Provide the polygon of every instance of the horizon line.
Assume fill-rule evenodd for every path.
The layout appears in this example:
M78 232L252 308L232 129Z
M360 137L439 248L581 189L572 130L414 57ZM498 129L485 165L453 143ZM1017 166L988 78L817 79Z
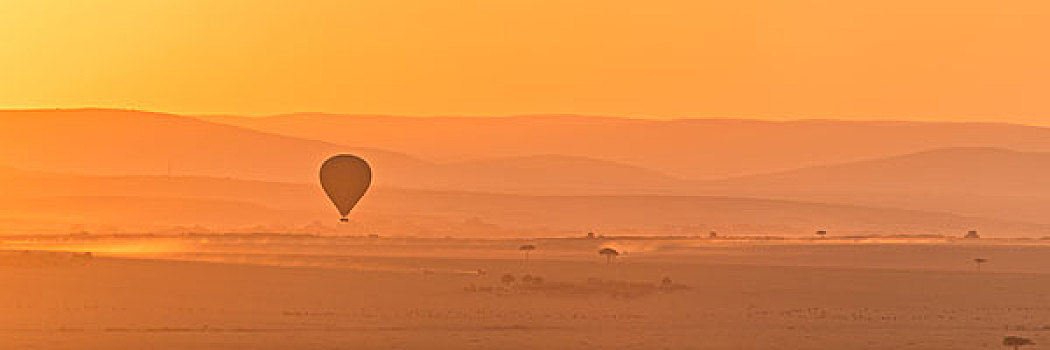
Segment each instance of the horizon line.
M254 118L269 118L303 116L309 115L318 116L344 117L395 118L426 119L504 119L527 118L570 118L603 119L660 122L703 121L726 121L784 123L828 122L857 123L905 123L930 124L1009 125L1042 128L1050 128L1050 121L1047 125L1026 123L1014 121L1001 121L991 117L987 120L942 120L934 121L930 120L889 117L828 117L824 116L804 117L717 116L674 116L670 117L650 115L609 115L586 113L549 112L500 114L487 115L481 114L406 114L308 111L269 113L186 113L154 110L128 107L112 107L84 106L82 107L39 107L17 108L0 108L0 112L84 111L137 112L196 118L223 117Z

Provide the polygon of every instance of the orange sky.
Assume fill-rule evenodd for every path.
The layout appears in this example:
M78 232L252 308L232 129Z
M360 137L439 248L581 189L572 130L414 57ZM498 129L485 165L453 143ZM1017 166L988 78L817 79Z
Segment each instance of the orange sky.
M320 111L353 113L495 115L534 113L573 113L661 117L736 116L767 118L877 118L937 120L995 120L1050 125L1050 48L1045 37L1050 31L1050 2L1039 0L968 1L952 0L817 1L787 0L699 1L633 0L402 0L284 1L142 0L64 1L5 1L0 18L0 108L78 107L83 106L122 107L184 113L266 114L297 111Z

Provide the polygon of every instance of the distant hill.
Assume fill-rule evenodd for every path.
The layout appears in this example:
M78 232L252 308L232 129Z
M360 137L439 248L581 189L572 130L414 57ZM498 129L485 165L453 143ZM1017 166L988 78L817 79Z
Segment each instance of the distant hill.
M72 197L180 198L187 199L248 202L271 207L299 210L314 210L327 205L327 200L321 189L314 186L301 184L195 176L123 175L119 176L105 175L79 175L39 172L0 167L0 199L25 198Z
M175 115L146 112L98 109L67 110L0 111L0 137L6 146L0 149L0 164L19 168L61 172L76 172L117 175L132 174L166 174L169 168L176 174L303 182L315 178L318 166L327 156L343 152L351 152L367 156L376 165L385 169L417 169L426 163L405 155L373 149L347 147L329 143L277 135L226 125L212 123Z
M227 227L238 225L245 226L264 224L304 224L325 218L321 213L313 213L302 211L282 210L246 202L209 199L150 197L108 196L61 196L56 197L21 198L15 199L0 199L0 210L7 216L16 216L52 223L103 225L134 230L153 227L176 226L180 225L193 226L197 225Z
M412 191L386 195L441 212L438 208L476 215L486 221L501 225L533 227L563 227L578 230L596 230L608 233L706 235L711 229L727 235L811 235L815 229L829 229L833 235L923 233L957 235L973 228L998 235L1043 236L1048 226L1001 220L962 216L946 213L795 201L706 196L524 196L468 193Z
M315 183L319 164L328 156L340 153L353 153L363 156L373 165L376 185L431 189L474 190L507 192L582 193L640 193L676 186L676 180L664 174L634 166L594 159L553 155L490 159L460 163L434 163L403 154L373 148L350 146L273 134L169 114L105 109L0 111L0 137L6 146L0 149L0 163L19 168L58 172L116 175L194 175L271 181Z
M509 193L532 194L627 194L678 193L688 182L651 169L590 158L558 155L536 155L532 156L505 157L463 162L449 164L443 167L448 176L447 185L429 186L440 188L454 188ZM464 182L471 185L454 186L455 182Z
M764 173L883 157L937 148L964 147L991 147L1030 151L1050 151L1050 128L992 123L950 123L810 120L781 122L738 119L705 119L651 120L563 115L547 115L508 117L411 117L301 113L266 117L208 116L199 118L272 133L395 151L439 161L475 160L483 158L556 154L609 160L656 170L684 179L715 179Z
M706 235L711 229L726 235L808 235L817 229L829 229L833 235L923 233L956 235L974 228L1000 236L1042 236L1050 233L1047 226L1013 221L961 216L945 213L794 201L706 196L613 195L605 196L547 196L378 188L370 192L352 214L353 225L336 225L337 215L314 185L197 177L133 176L92 176L27 172L8 169L0 171L0 233L63 233L80 231L149 232L166 231L367 233L431 236L577 235L590 231L609 234L665 235Z
M945 193L1050 197L1050 153L1022 152L996 148L945 148L870 160L806 168L795 170L730 179L724 182L740 190L785 190L800 189L820 191Z
M996 148L946 148L877 159L809 168L709 182L704 192L736 196L751 196L854 203L928 210L952 211L957 213L1050 223L1046 208L1050 207L1050 153L1022 152Z
M0 169L2 197L17 200L51 197L110 198L186 199L246 203L276 210L324 212L328 205L315 184L319 162L332 154L348 152L362 155L373 164L377 189L399 188L416 193L504 193L505 202L488 203L484 196L463 198L485 202L490 208L464 202L453 222L455 228L472 213L516 208L519 199L590 197L601 213L612 212L610 198L682 196L689 198L762 198L783 201L785 214L814 203L850 207L903 209L925 213L952 213L960 216L943 222L964 222L963 217L1050 224L1043 208L1050 207L1050 153L1017 150L1050 148L1047 129L1015 125L884 122L697 120L657 121L597 117L551 116L495 118L423 118L296 115L263 118L209 117L207 121L171 114L101 109L0 111L0 164L28 170ZM712 180L698 180L670 174L692 173L701 176L786 168L791 169ZM415 212L420 218L446 209L439 206L416 212L411 203L385 202L398 210L378 210L395 213ZM911 149L924 145L953 145L958 144L1014 145L1016 150L972 146ZM719 221L692 215L689 220L670 220L667 225ZM694 211L721 210L722 206L698 200ZM72 180L48 173L75 173L83 175ZM52 176L47 186L32 186L32 182ZM579 213L584 209L553 206L567 213ZM298 137L281 128L315 135ZM335 138L356 143L343 145L332 142ZM422 201L422 197L403 197L404 201ZM527 219L543 217L531 212ZM593 221L612 222L614 217Z

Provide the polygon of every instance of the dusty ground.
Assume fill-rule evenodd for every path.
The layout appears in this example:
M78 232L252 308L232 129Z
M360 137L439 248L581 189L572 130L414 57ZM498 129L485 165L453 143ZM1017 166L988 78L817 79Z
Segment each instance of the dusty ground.
M1004 335L1028 336L1041 347L1050 341L1050 247L1037 242L1006 243L912 242L745 242L540 240L525 264L514 240L382 240L196 239L48 242L4 242L9 251L0 252L0 348L11 349L397 349L475 348L480 349L588 348L633 349L999 349ZM595 253L600 246L615 246L628 253L607 264ZM93 256L21 250L27 248L94 250ZM990 258L979 273L971 262L975 256ZM539 276L543 282L522 282L524 275ZM504 274L514 275L515 282L501 282Z

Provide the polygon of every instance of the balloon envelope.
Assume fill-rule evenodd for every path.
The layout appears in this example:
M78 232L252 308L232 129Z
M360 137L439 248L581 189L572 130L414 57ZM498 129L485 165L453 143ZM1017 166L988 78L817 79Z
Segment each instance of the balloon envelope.
M371 170L369 165L361 158L355 155L343 154L328 158L322 165L320 171L320 179L322 187L345 221L345 218L366 192L371 182Z

